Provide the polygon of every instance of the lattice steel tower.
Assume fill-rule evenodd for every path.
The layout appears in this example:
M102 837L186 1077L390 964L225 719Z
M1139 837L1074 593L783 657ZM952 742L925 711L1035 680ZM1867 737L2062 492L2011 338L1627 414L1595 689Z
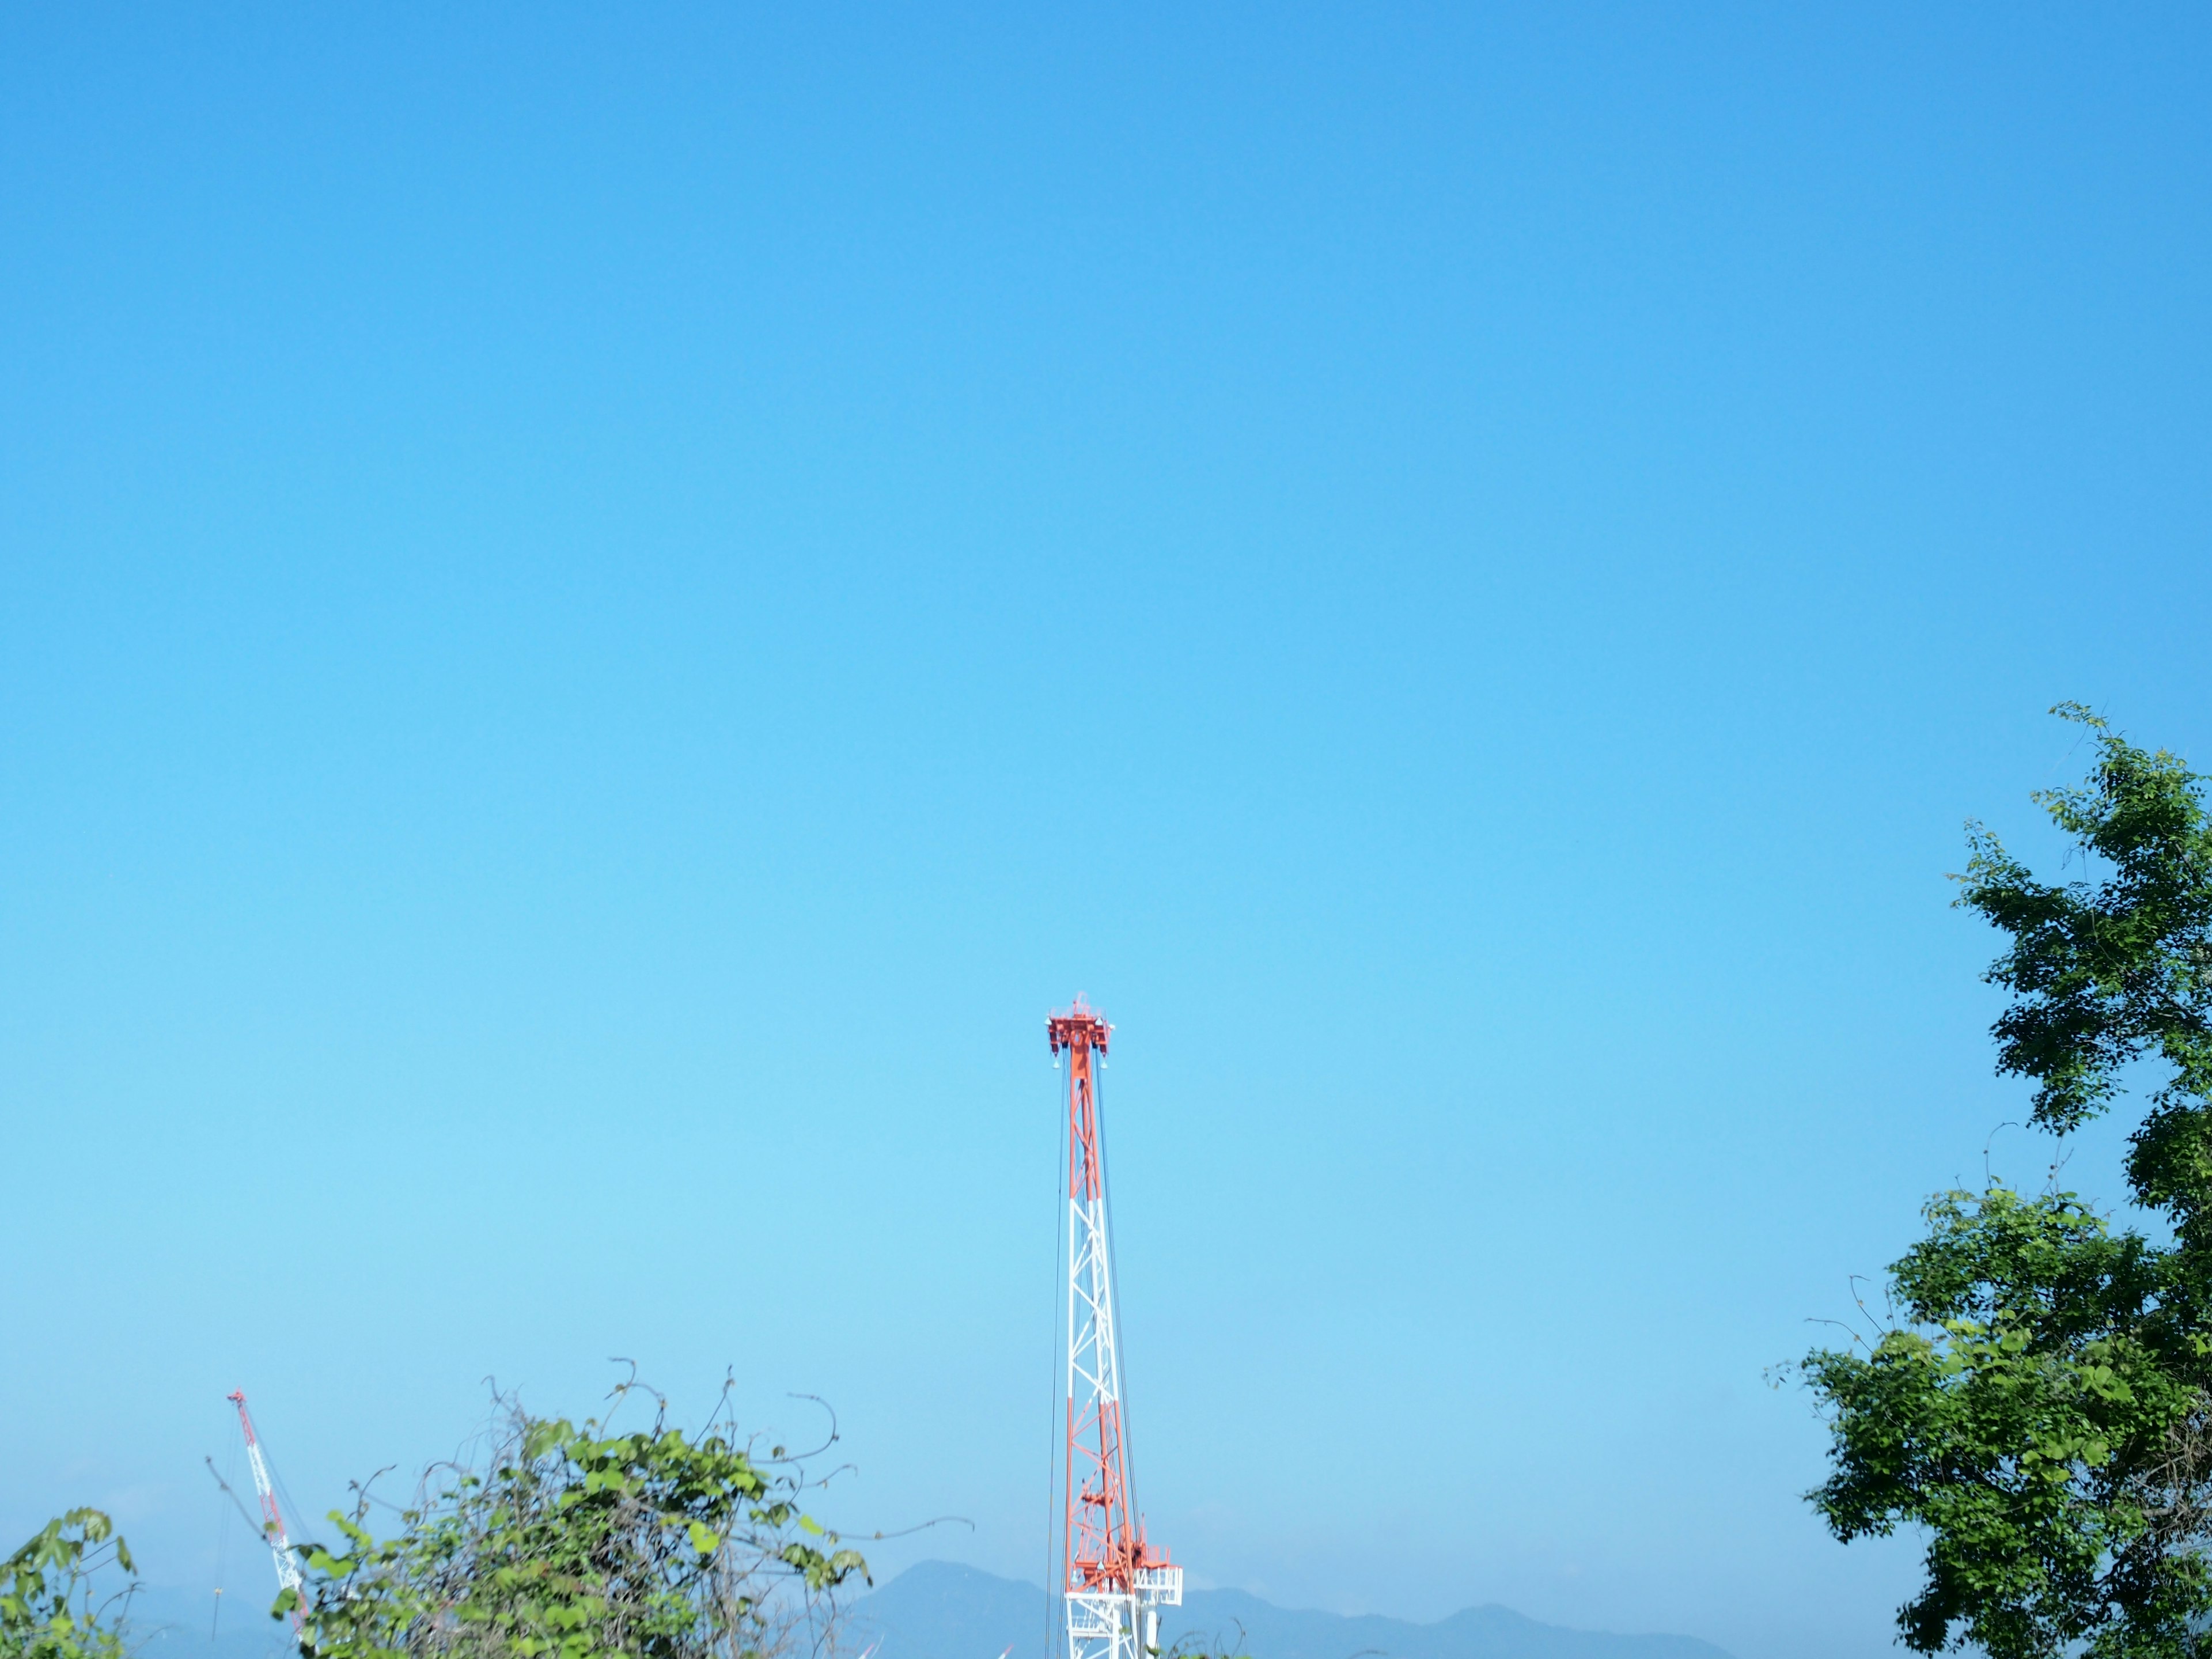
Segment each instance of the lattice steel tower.
M263 1530L265 1542L272 1555L280 1590L290 1590L295 1598L289 1615L295 1635L303 1630L306 1593L302 1572L289 1538L262 1447L251 1418L243 1390L235 1390L226 1397L236 1407L254 1485L264 1517Z
M1139 1659L1158 1646L1157 1607L1181 1604L1183 1570L1149 1545L1133 1499L1121 1377L1095 1058L1106 1054L1111 1027L1079 996L1072 1011L1048 1018L1048 1037L1053 1054L1067 1060L1069 1271L1067 1334L1067 1438L1063 1586L1068 1659Z

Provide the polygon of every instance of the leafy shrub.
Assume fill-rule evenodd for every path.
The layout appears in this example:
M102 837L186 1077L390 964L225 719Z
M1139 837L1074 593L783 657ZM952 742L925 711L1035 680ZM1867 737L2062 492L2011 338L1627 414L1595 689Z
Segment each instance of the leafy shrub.
M711 1430L695 1443L659 1414L648 1430L615 1435L601 1422L532 1418L509 1401L493 1449L481 1468L442 1465L428 1474L397 1535L379 1542L369 1533L367 1489L351 1516L332 1512L343 1547L303 1547L308 1577L302 1651L322 1659L592 1659L609 1654L642 1659L768 1659L821 1647L829 1632L837 1588L866 1570L865 1561L799 1507L808 1480L780 1446L763 1457ZM289 1590L275 1610L290 1610Z
M135 1583L106 1595L97 1595L97 1580L110 1564L130 1574L136 1569L125 1540L114 1534L111 1517L96 1510L81 1507L56 1518L0 1565L0 1652L11 1659L125 1659L127 1651L122 1633L123 1615Z

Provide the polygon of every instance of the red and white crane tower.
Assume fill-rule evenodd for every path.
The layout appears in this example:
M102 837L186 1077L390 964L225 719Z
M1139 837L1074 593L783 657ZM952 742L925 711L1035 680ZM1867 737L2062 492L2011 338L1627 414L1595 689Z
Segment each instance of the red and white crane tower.
M1064 1576L1067 1659L1139 1659L1158 1646L1157 1608L1182 1603L1183 1571L1148 1542L1134 1502L1119 1347L1096 1061L1106 1054L1111 1027L1079 996L1072 1010L1048 1018L1048 1041L1056 1059L1065 1053L1067 1061L1069 1270L1066 1365L1067 1407Z
M295 1634L303 1628L305 1593L303 1576L289 1540L262 1448L252 1421L243 1390L234 1391L227 1397L236 1406L255 1487L264 1513L264 1534L272 1554L280 1589L295 1591L295 1599L290 1615Z

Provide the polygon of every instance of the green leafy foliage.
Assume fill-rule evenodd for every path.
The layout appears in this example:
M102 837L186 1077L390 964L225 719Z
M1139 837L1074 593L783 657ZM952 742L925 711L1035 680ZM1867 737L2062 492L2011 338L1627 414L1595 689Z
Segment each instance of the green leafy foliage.
M129 1575L136 1567L125 1541L115 1534L109 1516L95 1509L79 1508L54 1519L0 1565L0 1653L10 1659L124 1659L128 1651L121 1629L123 1613L135 1583L103 1595L98 1587L105 1568L112 1565Z
M1246 1634L1239 1623L1233 1640L1225 1638L1218 1631L1210 1637L1194 1633L1186 1635L1167 1648L1148 1647L1144 1651L1153 1659L1251 1659L1247 1646Z
M2138 750L2078 705L2056 711L2090 728L2099 745L2098 765L2083 788L2045 792L2034 797L2106 877L2052 885L2039 881L1982 825L1970 825L1972 856L1960 901L2012 937L1987 977L2016 994L1996 1026L2000 1072L2034 1080L2034 1121L2061 1133L2103 1109L2117 1091L2121 1068L2148 1052L2166 1062L2168 1079L2151 1097L2153 1110L2134 1138L2130 1177L2140 1200L2184 1223L2195 1222L2212 1187L2206 1105L2212 1098L2212 823L2203 800L2203 781L2173 755Z
M343 1543L304 1549L309 1582L302 1653L332 1659L574 1659L617 1655L653 1659L759 1659L820 1641L839 1586L866 1571L863 1559L799 1509L807 1482L796 1467L710 1431L694 1442L658 1417L649 1429L617 1435L599 1423L532 1418L510 1407L496 1445L482 1468L442 1467L428 1478L395 1535L379 1541L368 1530L367 1492L351 1516L331 1515Z
M2014 994L1995 1027L2000 1072L2034 1081L2036 1123L2061 1133L2110 1105L2125 1067L2147 1057L2165 1061L2165 1077L2132 1140L2127 1174L2135 1200L2172 1221L2172 1244L2117 1230L2071 1193L1946 1192L1927 1206L1928 1237L1891 1268L1891 1319L1863 1342L1809 1353L1803 1370L1832 1425L1832 1474L1810 1497L1839 1539L1887 1534L1908 1523L1928 1532L1925 1587L1899 1614L1904 1644L1923 1654L1972 1644L1998 1659L2203 1655L2212 1601L2212 832L2200 780L2173 756L2137 750L2083 708L2056 710L2094 733L2099 757L2086 786L2037 797L2094 872L2063 886L2043 884L1978 824L1960 901L2010 936L1988 977Z
M1905 1318L1862 1352L1827 1350L1808 1358L1808 1376L1834 1413L1834 1471L1815 1499L1839 1537L1888 1534L1903 1520L1929 1529L1925 1589L1899 1615L1905 1643L1918 1652L1937 1652L1955 1630L1994 1655L2042 1655L2112 1630L2122 1639L2097 1651L2156 1652L2146 1635L2180 1640L2207 1598L2203 1562L2191 1550L2177 1550L2173 1427L2191 1422L2198 1398L2191 1334L2165 1319L2160 1301L2173 1260L2131 1234L2117 1235L2069 1194L2025 1197L1997 1186L1982 1194L1946 1193L1927 1206L1931 1234L1892 1270Z

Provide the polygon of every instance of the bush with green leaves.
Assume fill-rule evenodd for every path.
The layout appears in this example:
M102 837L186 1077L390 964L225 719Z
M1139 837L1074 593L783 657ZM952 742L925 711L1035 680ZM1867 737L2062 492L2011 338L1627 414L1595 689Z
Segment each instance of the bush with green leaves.
M2071 1192L2024 1194L2002 1184L1939 1194L1926 1208L1929 1233L1890 1270L1891 1320L1850 1347L1815 1349L1803 1368L1832 1425L1832 1474L1810 1498L1843 1540L1916 1526L1928 1535L1923 1589L1899 1614L1902 1641L1922 1654L1972 1644L1997 1659L2150 1659L2212 1653L2212 1575L2206 1555L2212 1540L2212 825L2203 780L2174 755L2137 749L2084 708L2054 710L2088 729L2098 757L2086 785L2036 797L2083 860L2078 879L2046 884L1978 824L1960 899L2009 938L1987 977L2013 994L1995 1027L2000 1072L2033 1083L2033 1123L2062 1136L2111 1104L2139 1063L2156 1068L2158 1082L2130 1141L2125 1175L2134 1202L2166 1223L2162 1240L2113 1224Z
M1188 1633L1164 1649L1150 1647L1144 1650L1156 1659L1253 1659L1248 1650L1246 1635L1241 1624L1234 1621L1237 1634L1232 1641L1218 1631L1209 1637L1198 1632Z
M102 1586L109 1567L136 1572L131 1552L106 1513L82 1507L54 1519L0 1565L0 1654L9 1659L125 1659L128 1652L123 1632L124 1618L135 1583L109 1591Z
M646 1429L617 1434L605 1424L533 1418L508 1403L489 1455L474 1465L434 1468L390 1538L373 1537L367 1488L351 1516L332 1513L343 1542L302 1547L307 1574L302 1652L325 1659L763 1659L821 1649L830 1634L838 1588L866 1571L864 1559L800 1509L807 1477L780 1446L761 1453L711 1429L695 1442L659 1416ZM275 1611L289 1611L289 1590Z

